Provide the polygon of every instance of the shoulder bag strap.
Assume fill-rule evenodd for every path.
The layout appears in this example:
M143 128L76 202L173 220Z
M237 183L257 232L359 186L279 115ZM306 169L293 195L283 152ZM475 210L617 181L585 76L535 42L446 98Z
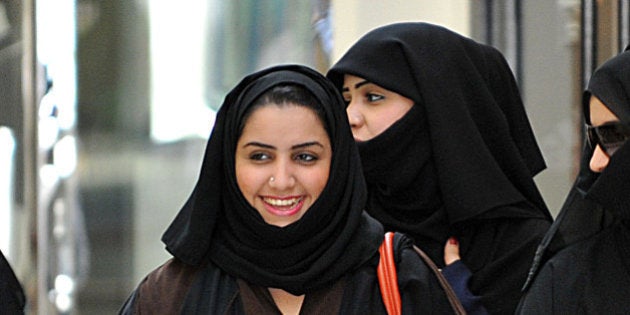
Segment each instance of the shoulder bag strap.
M459 299L452 288L443 275L429 256L416 246L414 244L413 248L424 261L426 264L432 270L446 294L450 304L455 314L466 314L465 310Z
M386 232L383 244L379 247L380 259L377 269L377 272L381 294L388 315L401 315L401 301L397 277L396 267L394 259L393 241L394 233L392 232Z

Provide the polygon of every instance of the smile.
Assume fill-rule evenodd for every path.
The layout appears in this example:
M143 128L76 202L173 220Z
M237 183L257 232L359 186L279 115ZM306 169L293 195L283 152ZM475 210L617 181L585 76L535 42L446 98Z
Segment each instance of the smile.
M285 207L290 206L296 204L300 201L301 201L301 198L297 198L283 199L277 199L266 197L262 199L267 203L274 206Z
M264 205L267 211L275 215L282 216L290 216L295 214L299 212L304 204L304 197L295 197L283 199L267 197L263 197Z

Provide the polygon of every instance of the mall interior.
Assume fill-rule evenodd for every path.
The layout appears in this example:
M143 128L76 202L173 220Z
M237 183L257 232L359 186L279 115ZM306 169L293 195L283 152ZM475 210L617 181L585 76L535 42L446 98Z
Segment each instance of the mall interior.
M203 152L217 110L228 90L246 74L271 65L285 63L304 63L324 73L360 36L377 26L402 21L422 21L442 25L475 40L497 47L506 57L516 77L532 125L548 167L535 178L551 211L556 215L575 177L583 136L580 107L582 90L594 68L630 44L630 3L624 0L556 0L552 1L432 0L190 0L174 1L124 0L0 0L0 247L25 290L28 314L115 314L144 275L170 258L159 238L189 195L197 177Z

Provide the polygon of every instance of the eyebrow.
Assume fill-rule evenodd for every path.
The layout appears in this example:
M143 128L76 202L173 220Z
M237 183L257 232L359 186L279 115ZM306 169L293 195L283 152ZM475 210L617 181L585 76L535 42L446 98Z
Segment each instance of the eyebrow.
M310 141L312 142L307 142L295 145L294 145L290 148L293 150L303 148L311 146L315 146L324 147L320 142L316 141ZM269 149L278 149L274 146L258 142L249 142L242 147L245 147L252 146Z
M276 149L276 147L262 143L258 142L250 142L243 145L244 148L249 146L253 146L258 147L269 149Z
M355 84L354 88L356 89L364 85L372 83L369 81L365 80L360 82L359 82ZM342 92L348 92L349 90L349 88L345 87L342 90Z
M292 146L291 148L293 149L306 148L304 147L314 146L318 146L323 148L324 146L320 143L316 141L311 141L313 142L308 142Z

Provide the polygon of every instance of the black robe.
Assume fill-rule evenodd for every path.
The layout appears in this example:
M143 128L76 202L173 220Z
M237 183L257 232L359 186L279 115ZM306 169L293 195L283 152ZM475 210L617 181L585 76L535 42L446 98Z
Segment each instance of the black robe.
M172 259L146 277L124 305L120 314L245 314L242 295L237 280L211 263L204 267L194 267L187 265L176 259ZM453 312L440 286L432 272L411 247L411 241L400 234L395 235L395 250L398 269L398 280L400 288L403 314L452 314ZM347 275L343 279L340 299L331 299L339 303L336 307L337 314L387 314L384 307L375 270L379 258L377 253L368 261ZM308 293L304 303L308 303Z
M481 298L488 311L494 314L513 314L520 297L520 292L537 246L553 220L532 178L546 167L531 129L513 74L501 53L492 47L478 43L442 27L425 23L398 23L378 28L366 34L331 68L327 75L341 91L344 74L352 74L413 100L414 105L407 114L375 138L358 144L368 188L368 204L366 210L389 230L399 231L410 235L418 246L429 254L434 261L443 266L443 248L450 235L458 238L463 262L473 271L469 289Z
M525 293L517 310L517 314L627 314L630 309L630 144L627 140L610 158L608 165L600 174L590 170L589 163L595 149L586 142L582 156L579 175L558 217L539 248L527 282L524 288ZM620 122L630 126L630 50L624 52L606 62L595 71L583 96L583 112L586 123L590 124L589 105L591 96L596 96L619 118Z
M548 261L538 274L519 307L518 314L627 314L630 310L630 251L628 245L630 241L630 230L622 224L617 223L611 226L587 239L571 245L561 251Z

